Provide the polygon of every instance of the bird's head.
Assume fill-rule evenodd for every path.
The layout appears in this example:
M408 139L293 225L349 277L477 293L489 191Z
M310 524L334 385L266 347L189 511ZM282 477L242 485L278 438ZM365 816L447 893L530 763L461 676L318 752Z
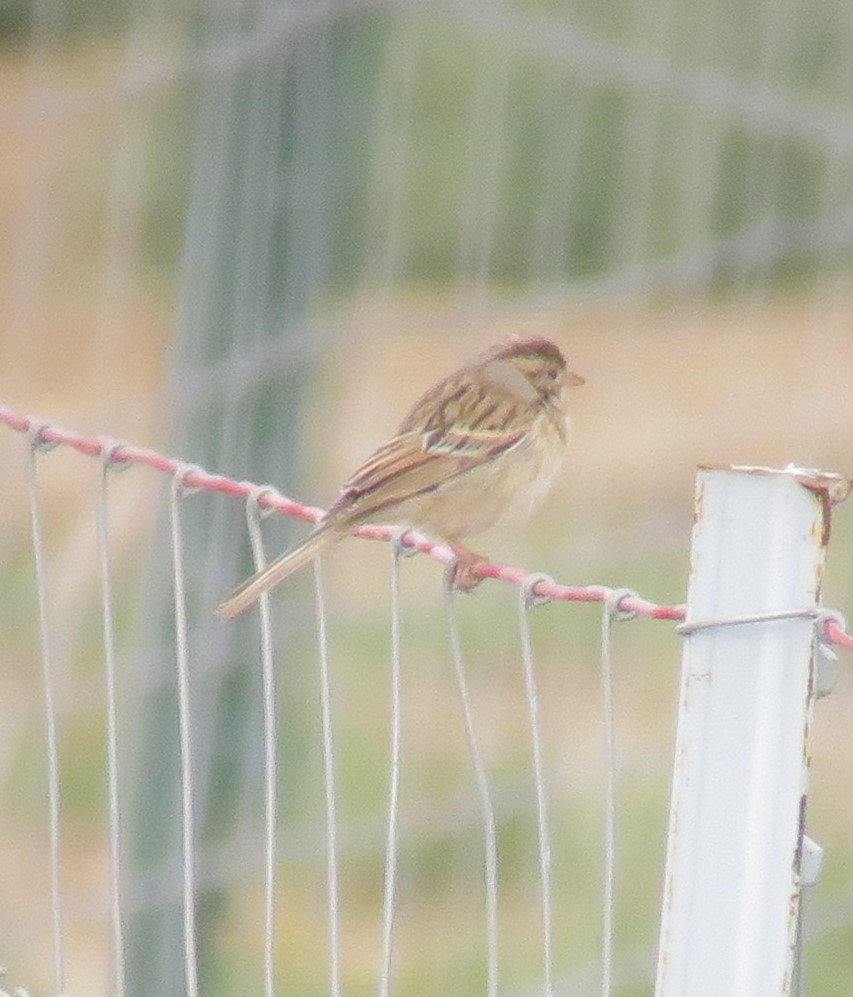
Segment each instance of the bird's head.
M544 338L522 339L518 338L493 350L491 358L497 368L508 367L521 374L529 386L544 402L559 403L566 387L583 385L585 379L574 371L569 370L562 352L553 342Z

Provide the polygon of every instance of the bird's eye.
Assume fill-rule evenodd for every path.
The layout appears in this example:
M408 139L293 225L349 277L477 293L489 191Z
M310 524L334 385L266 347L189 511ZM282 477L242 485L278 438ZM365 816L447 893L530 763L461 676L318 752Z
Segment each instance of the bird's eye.
M559 374L558 368L551 367L546 370L546 375L549 380L554 381L558 378Z

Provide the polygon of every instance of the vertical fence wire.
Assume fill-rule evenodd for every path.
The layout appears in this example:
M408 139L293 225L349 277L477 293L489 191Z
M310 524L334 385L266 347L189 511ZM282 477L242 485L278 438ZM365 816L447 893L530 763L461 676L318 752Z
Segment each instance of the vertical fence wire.
M486 291L496 246L498 223L500 215L500 192L508 157L508 110L511 67L507 58L494 64L479 52L479 66L471 102L466 192L460 214L459 246L456 271L458 289L474 294L476 304L481 302Z
M617 589L612 592L603 605L601 621L600 648L600 667L603 731L604 792L603 805L603 836L604 852L602 917L601 982L602 997L610 997L613 989L613 960L616 836L616 759L611 638L614 621L632 619L634 614L620 609L620 603L624 598L637 595L631 589Z
M601 997L610 997L612 990L613 958L613 926L615 879L615 820L615 746L613 724L611 633L614 616L612 603L606 603L602 612L600 646L600 671L604 749L603 845L604 849L603 865L602 931L601 954Z
M482 811L484 842L484 862L487 944L487 997L498 997L498 953L497 892L498 884L496 827L494 809L489 787L487 773L474 725L470 695L466 678L457 618L455 592L453 585L453 562L445 572L445 599L451 654L462 707L466 736Z
M365 271L361 280L367 288L377 287L383 301L389 301L393 287L408 263L408 248L406 244L405 213L407 186L412 183L411 168L414 116L412 112L413 96L418 75L421 42L419 37L417 16L410 14L402 18L388 49L378 87L376 102L376 126L373 140L372 174L366 202L364 251Z
M55 986L58 994L65 992L65 956L60 881L60 785L56 714L54 696L54 675L49 633L41 506L37 464L39 450L48 446L40 437L39 426L28 433L29 448L27 466L27 482L38 615L40 653L42 668L46 736L50 855L49 863L53 953Z
M122 921L121 883L121 820L119 794L117 701L116 688L116 650L113 606L114 602L109 529L109 491L108 482L110 473L123 465L115 464L112 456L115 446L103 450L99 492L96 510L96 521L101 580L103 641L105 674L108 813L110 912L112 939L113 985L116 997L125 995L125 957Z
M337 823L331 697L328 651L327 622L320 558L315 558L314 563L315 597L317 628L322 734L327 856L327 900L330 997L340 997L339 895L338 888Z
M400 645L400 569L401 545L395 541L391 546L390 601L391 628L390 633L390 667L391 701L390 762L383 905L382 940L382 958L379 993L381 997L389 997L393 949L393 932L396 897L396 875L398 851L398 814L401 746Z
M258 603L260 636L262 679L264 763L264 959L263 972L265 997L273 997L275 990L274 961L274 933L276 878L277 760L276 701L276 686L273 656L269 592L261 592ZM246 502L247 524L256 572L262 570L266 565L260 521L263 512L258 499L269 488L261 487L253 490Z
M170 519L174 594L176 658L178 685L178 709L181 781L181 816L183 911L185 982L187 997L199 997L194 900L194 852L193 779L188 638L183 535L180 506L187 491L184 478L191 468L182 465L173 475L170 497Z
M523 665L530 729L537 811L537 832L540 872L540 896L542 927L543 961L543 997L554 997L553 960L552 883L552 855L540 725L538 691L535 677L529 615L530 609L540 603L532 591L533 585L544 576L534 574L519 591L519 626Z
M546 292L560 286L564 274L573 267L578 253L572 241L573 193L578 189L585 160L582 149L590 115L584 102L578 101L570 83L564 81L554 87L543 115L545 125L543 147L540 153L535 207L531 215L527 256L529 260L529 277L534 288Z

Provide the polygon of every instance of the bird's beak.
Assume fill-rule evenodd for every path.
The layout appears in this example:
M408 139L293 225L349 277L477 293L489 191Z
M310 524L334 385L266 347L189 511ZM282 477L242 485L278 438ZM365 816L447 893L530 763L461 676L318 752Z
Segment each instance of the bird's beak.
M580 375L571 371L566 371L566 372L563 378L563 386L567 387L580 386L584 384L586 380Z

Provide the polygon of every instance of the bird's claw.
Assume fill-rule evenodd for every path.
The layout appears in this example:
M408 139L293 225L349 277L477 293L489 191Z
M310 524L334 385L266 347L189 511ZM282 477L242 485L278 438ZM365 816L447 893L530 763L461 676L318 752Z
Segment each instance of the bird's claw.
M449 581L453 589L464 592L472 592L482 581L484 577L475 571L477 565L488 563L488 558L465 548L459 549L454 548L455 557L448 567Z

